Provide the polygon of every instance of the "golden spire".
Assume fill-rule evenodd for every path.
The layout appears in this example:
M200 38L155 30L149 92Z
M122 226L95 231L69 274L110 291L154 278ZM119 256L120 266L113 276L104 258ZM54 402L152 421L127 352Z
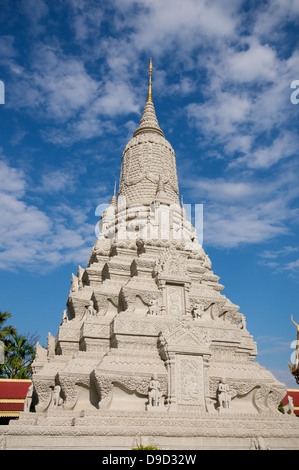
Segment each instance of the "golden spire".
M152 59L150 59L149 72L149 88L148 93L147 102L152 102L152 86L151 77L153 68L152 65Z

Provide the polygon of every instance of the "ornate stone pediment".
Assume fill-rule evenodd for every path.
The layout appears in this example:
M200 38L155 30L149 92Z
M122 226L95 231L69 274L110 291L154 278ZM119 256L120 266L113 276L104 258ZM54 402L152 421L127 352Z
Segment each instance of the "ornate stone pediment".
M175 248L171 247L166 249L158 261L156 265L156 272L159 279L165 279L174 281L191 282L188 272L186 260Z
M179 353L180 352L194 354L201 354L210 353L209 349L210 343L207 332L199 330L194 330L191 326L191 322L178 322L173 328L164 330L160 332L159 337L159 342L161 350L168 353L173 352Z

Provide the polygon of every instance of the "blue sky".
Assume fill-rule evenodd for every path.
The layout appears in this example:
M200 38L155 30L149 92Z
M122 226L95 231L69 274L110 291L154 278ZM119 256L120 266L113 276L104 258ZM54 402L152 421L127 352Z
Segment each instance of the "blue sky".
M89 0L1 0L0 31L0 79L5 83L5 104L0 106L0 311L11 311L13 324L23 333L38 333L41 344L45 344L48 331L56 335L69 292L72 272L76 273L78 265L85 266L95 240L96 206L110 200L115 182L119 180L122 151L138 125L147 94L149 57L153 59L153 98L160 126L175 150L180 190L186 204L204 204L204 248L211 258L213 270L225 287L224 293L246 316L248 329L259 346L257 361L268 368L289 387L297 388L288 367L297 330L290 320L291 313L299 324L299 268L298 221L299 173L298 150L299 106L291 103L291 82L299 79L299 0L252 1L230 0L136 0L93 1Z

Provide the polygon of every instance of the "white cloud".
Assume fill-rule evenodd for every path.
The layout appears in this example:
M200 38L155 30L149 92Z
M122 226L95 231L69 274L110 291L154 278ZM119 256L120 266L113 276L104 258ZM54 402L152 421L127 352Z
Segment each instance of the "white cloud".
M204 213L207 214L204 223L204 244L220 247L236 247L242 245L258 244L276 237L280 235L288 233L288 227L282 222L285 222L285 216L281 218L276 218L276 206L269 203L267 205L262 204L251 207L237 205L233 206L228 206L217 204L207 204L207 208Z
M44 27L41 22L47 15L49 13L49 9L47 5L45 0L21 0L20 5L20 11L26 15L26 20L29 24L29 34L36 35L44 31Z
M139 14L132 17L131 24L134 20L135 31L132 37L135 45L138 50L152 50L154 54L160 55L162 51L169 49L173 49L174 45L179 45L179 52L188 49L189 51L202 43L203 39L213 38L214 39L233 36L235 34L236 20L235 14L240 2L215 1L211 2L206 1L200 2L196 0L187 0L183 2L176 0L166 0L162 2L158 0L151 0L146 2L142 1L137 2L139 7ZM121 0L114 2L119 8Z
M258 183L251 182L233 181L235 180L230 181L226 179L222 178L216 178L214 179L201 179L196 183L196 187L202 196L204 195L206 200L211 200L223 202L233 202L246 201L250 198L254 198L255 201L258 195L264 193L264 190L260 187Z
M7 62L7 60L17 55L17 51L14 44L14 37L11 35L2 35L0 38L0 61L3 62Z
M291 277L297 281L298 281L299 267L299 258L294 259L294 255L298 254L299 249L298 246L293 247L291 246L287 246L279 250L267 250L260 253L260 259L259 264L260 264L269 268L272 269L275 274L280 273L287 273L288 277Z
M272 37L272 40L278 40L281 34L281 30L286 23L286 22L291 21L298 23L299 4L298 0L272 0L261 4L260 8L257 9L255 14L256 16L253 31L255 35L264 38Z
M31 269L51 268L57 265L68 262L86 263L88 258L91 247L95 239L94 227L87 222L87 216L82 209L69 207L65 205L47 207L47 214L36 206L25 201L28 190L28 184L26 176L22 171L12 167L3 161L0 161L0 174L2 178L3 185L0 184L0 269L15 270L22 268Z
M286 264L283 268L283 269L291 271L299 272L299 258L294 261L292 261Z
M100 95L89 108L84 115L105 115L112 117L118 116L122 114L135 113L140 112L140 106L136 99L134 91L128 84L116 79L112 82L108 81L101 88Z
M90 104L98 87L98 83L90 77L85 68L84 64L81 59L66 55L57 47L52 46L48 46L42 43L36 43L32 55L31 69L23 69L17 72L13 78L12 87L13 91L8 102L9 107L20 109L33 109L48 119L51 118L63 122L70 118Z
M44 236L50 228L50 222L45 214L35 207L27 204L12 194L6 194L1 192L0 199L1 197L1 225L0 232L2 240L0 241L3 247L3 243L9 245L14 242L13 240L18 239L20 240L24 237L32 239L40 236Z
M248 168L259 169L265 169L270 167L274 165L280 161L294 155L298 152L299 148L296 135L286 131L280 135L269 145L261 146L255 150L250 152L248 151L246 155L235 160L231 165L233 166L243 164L245 163Z
M88 39L92 35L96 34L100 29L104 14L102 6L97 2L90 0L68 0L71 10L71 26L75 32L75 36L76 40L80 41Z
M203 232L205 245L211 245L219 247L228 247L232 248L237 246L263 243L283 235L291 235L291 227L298 218L298 210L292 207L294 201L298 196L299 190L297 185L297 191L292 191L292 181L291 168L276 176L272 175L272 178L257 179L251 174L247 176L246 172L240 180L241 175L222 178L200 178L196 181L192 179L185 181L185 185L189 187L190 194L194 201L204 203L204 223ZM288 184L286 185L287 174L289 174Z
M34 71L32 75L33 84L38 87L44 102L46 112L57 119L64 120L72 116L76 112L87 106L91 101L99 85L90 77L86 71L83 63L80 59L62 54L59 50L40 44L35 51L35 56L33 66Z
M249 118L249 113L251 108L251 104L250 100L246 94L239 95L219 90L213 94L210 100L203 104L193 103L189 104L186 108L188 116L195 124L198 129L205 132L209 136L219 135L220 137L225 136L229 141L229 135L235 134L236 127Z
M10 167L4 160L0 160L0 192L13 193L19 195L23 195L25 188L25 182L24 180L25 176L22 170Z
M227 65L231 79L241 82L264 81L266 82L275 80L277 76L276 72L277 59L275 50L267 44L264 45L260 44L256 38L250 37L251 38L246 38L245 43L247 47L246 50L235 52L228 58Z
M64 191L72 192L75 188L75 178L71 171L64 170L58 169L53 170L49 170L43 173L41 177L41 183L40 187L34 189L40 191L45 194L46 193L52 193Z
M286 246L279 250L266 250L261 253L260 254L261 257L265 259L276 259L279 257L284 256L295 253L299 251L299 247L297 245L296 247L292 246Z
M209 80L209 85L201 89L204 95L204 102L196 103L191 103L186 106L186 112L190 122L201 136L201 140L215 149L220 145L229 164L254 169L270 168L279 162L299 152L299 144L294 133L294 106L290 104L290 83L297 75L299 53L295 50L288 59L279 58L275 50L269 46L260 44L257 38L250 37L241 39L241 45L247 44L248 48L240 51L233 45L225 44L216 50L214 55L210 54L206 62Z

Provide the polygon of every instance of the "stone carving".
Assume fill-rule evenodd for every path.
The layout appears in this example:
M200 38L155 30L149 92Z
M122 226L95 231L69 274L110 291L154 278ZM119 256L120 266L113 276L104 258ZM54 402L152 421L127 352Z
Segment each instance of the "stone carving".
M179 355L177 358L177 370L178 392L178 403L183 404L204 404L203 373L203 364L201 356L194 357L186 355Z
M239 324L240 328L241 329L246 330L246 319L244 315L243 314L240 322Z
M172 246L169 248L167 248L160 258L156 265L156 272L161 279L161 277L165 278L176 279L179 277L185 280L189 280L188 271L187 266L186 259L180 255L178 251Z
M220 409L226 409L230 408L231 399L230 388L226 381L226 379L222 378L219 383L217 391L218 399L218 404Z
M33 395L33 383L31 383L28 389L24 403L24 412L29 412L31 407Z
M37 396L38 404L34 407L37 413L46 411L50 404L52 399L52 390L55 385L53 385L54 379L47 376L40 376L37 374L33 378L34 388L36 392Z
M35 349L36 349L35 361L46 361L47 359L47 349L43 347L37 341L36 345Z
M147 315L158 315L159 313L159 300L155 297L153 297L150 302L148 310Z
M80 266L78 266L78 271L77 275L78 281L78 289L82 289L83 287L83 275L85 270Z
M162 393L160 389L160 382L158 379L156 374L153 374L150 382L148 388L149 392L148 393L148 398L150 406L155 407L161 406L160 402L162 397Z
M267 443L265 439L266 438L260 437L255 437L253 438L252 439L251 446L251 450L269 450L269 446L268 448Z
M63 310L62 323L66 323L68 320L68 312L65 308L64 312Z
M176 316L182 315L185 313L185 309L184 294L183 287L174 285L167 285L166 289L167 293L167 313L171 315Z
M54 388L52 396L51 406L52 406L55 408L61 407L63 403L63 400L60 395L61 391L61 387L60 385L56 385Z
M62 401L64 410L72 410L76 404L78 397L77 387L76 385L78 381L84 382L84 376L80 374L81 370L80 369L80 365L76 364L73 364L73 368L76 372L76 375L72 373L72 376L62 374L58 374L60 384L63 389L64 400ZM86 365L85 368L86 370Z
M288 400L287 404L283 406L283 410L284 414L290 414L292 416L296 416L294 411L294 407L293 398L290 396L288 396Z
M6 448L6 436L4 435L0 435L0 450L5 450Z
M192 315L194 319L202 319L203 313L203 308L201 304L196 303L193 308L192 311Z
M87 317L92 317L97 315L97 311L94 307L94 303L93 300L89 300L88 304L84 307L86 308L85 313Z
M72 272L71 285L71 292L77 292L79 289L79 283L77 275L76 277Z
M208 353L210 345L210 342L207 331L200 329L196 331L193 330L192 325L193 323L191 318L191 322L185 321L183 325L181 321L177 321L170 326L165 326L165 328L160 334L160 344L166 344L169 350L170 347L175 350L179 352L186 352L195 353L203 352Z
M48 357L54 357L55 355L55 338L49 331L47 338L47 353Z

